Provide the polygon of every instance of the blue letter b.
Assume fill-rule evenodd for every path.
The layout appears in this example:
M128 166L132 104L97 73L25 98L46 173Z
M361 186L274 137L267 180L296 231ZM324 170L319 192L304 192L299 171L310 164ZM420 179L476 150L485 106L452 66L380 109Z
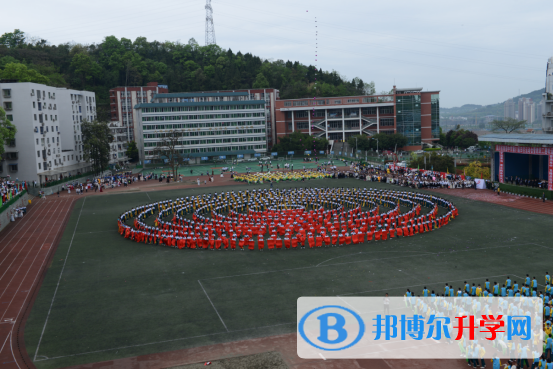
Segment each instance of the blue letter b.
M322 342L329 344L335 344L343 342L347 337L347 331L343 328L345 324L345 320L343 316L339 314L335 313L329 313L321 315L317 318L320 322L320 336L317 338ZM333 340L329 340L328 335L328 330L333 330L338 333L338 337ZM333 317L336 321L333 325L329 326L328 321L329 317Z

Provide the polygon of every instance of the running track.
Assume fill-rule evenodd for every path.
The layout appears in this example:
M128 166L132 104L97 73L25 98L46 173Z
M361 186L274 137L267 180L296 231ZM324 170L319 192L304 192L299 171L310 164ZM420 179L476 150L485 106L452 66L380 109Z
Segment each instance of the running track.
M48 264L62 235L75 201L84 196L63 195L59 197L51 196L46 200L35 200L35 204L30 206L26 216L0 233L0 367L8 369L15 368L35 368L24 347L24 324L42 281ZM524 210L553 215L553 203L503 194L497 197L492 191L482 190L477 191L467 190L431 190L440 193L493 203ZM227 185L236 184L236 182L219 181L207 186ZM173 189L173 185L156 187L150 190L162 190ZM175 185L179 188L197 187L188 185ZM89 192L85 196L106 194ZM120 192L116 189L107 192ZM133 184L132 188L140 187ZM377 363L371 361L372 366Z
M0 233L0 368L35 368L25 350L23 336L24 323L32 302L39 288L48 263L62 234L69 217L70 211L76 198L68 197L53 198L53 196L45 200L36 200L36 204L32 205L24 218L7 228L4 232Z

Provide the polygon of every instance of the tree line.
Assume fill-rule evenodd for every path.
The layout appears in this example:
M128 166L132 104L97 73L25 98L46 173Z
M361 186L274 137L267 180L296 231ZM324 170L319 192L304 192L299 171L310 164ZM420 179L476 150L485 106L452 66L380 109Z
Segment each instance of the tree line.
M142 86L149 82L157 82L168 85L170 92L181 92L259 88L278 88L282 99L313 97L347 96L373 94L375 90L373 82L366 83L358 77L350 81L335 71L325 71L296 62L280 60L273 61L265 60L250 53L234 52L230 49L224 49L217 45L201 46L192 38L188 43L149 41L144 37L139 37L134 40L112 36L105 37L101 43L86 45L71 43L52 45L46 40L29 37L18 29L0 36L0 78L41 83L53 86L86 90L96 92L98 117L100 121L109 119L109 89L119 86Z

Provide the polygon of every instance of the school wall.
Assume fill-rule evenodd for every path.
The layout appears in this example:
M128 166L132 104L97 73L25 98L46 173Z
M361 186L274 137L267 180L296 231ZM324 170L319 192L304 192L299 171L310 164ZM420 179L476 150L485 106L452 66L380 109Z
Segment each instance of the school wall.
M0 231L1 231L10 224L10 218L11 210L16 208L23 207L28 205L28 200L36 201L38 200L38 198L35 200L34 196L27 192L19 199L7 209L0 214ZM22 221L26 215L22 218L16 218L16 222Z

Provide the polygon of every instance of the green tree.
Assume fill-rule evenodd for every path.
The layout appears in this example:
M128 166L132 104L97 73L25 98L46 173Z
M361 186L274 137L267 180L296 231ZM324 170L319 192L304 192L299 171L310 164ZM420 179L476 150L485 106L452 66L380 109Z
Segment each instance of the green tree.
M97 120L91 122L84 120L81 126L84 150L84 159L91 162L95 173L100 174L107 168L110 158L110 144L113 140L113 136L107 122L101 122Z
M442 172L450 172L450 173L454 171L454 158L448 155L439 154L435 152L430 153L426 153L419 156L415 154L411 156L410 160L409 167L414 168L424 169L437 171Z
M138 160L139 154L139 153L136 142L134 141L130 141L127 147L126 154L128 158L132 161L134 161Z
M177 171L183 160L178 148L179 144L179 141L182 136L182 132L176 130L172 130L162 135L162 139L157 143L157 147L154 148L154 155L161 161L170 166L173 174L173 178L177 178Z
M481 162L477 161L472 161L469 165L465 170L465 174L474 178L477 178L490 179L490 168L484 167L483 167Z
M95 62L92 59L89 55L82 53L78 53L72 58L71 65L75 71L80 77L82 84L82 89L86 88L85 87L85 81L89 81L100 74L101 70L100 66Z
M289 151L294 151L295 154L302 155L306 151L326 151L328 147L328 140L325 138L316 138L305 133L301 133L300 131L296 131L290 134L279 138L278 143L273 146L273 152L285 153Z
M492 131L499 132L509 133L516 132L525 127L528 121L522 120L517 120L513 118L507 118L504 120L494 120L491 122L489 124Z
M37 70L29 69L26 65L19 63L8 63L5 67L0 73L0 78L5 79L14 79L20 82L31 82L43 84L49 84L49 79L36 71Z
M0 108L0 160L2 157L2 155L5 151L3 142L4 143L8 142L14 139L16 132L16 128L7 117L5 112L1 106Z
M264 75L263 73L259 73L256 78L255 82L253 84L252 88L269 88L270 86L268 81Z
M0 37L0 45L3 45L9 48L15 48L19 46L21 46L25 44L26 37L25 33L19 30L20 29L15 29L14 32L9 33L5 33L1 36Z

